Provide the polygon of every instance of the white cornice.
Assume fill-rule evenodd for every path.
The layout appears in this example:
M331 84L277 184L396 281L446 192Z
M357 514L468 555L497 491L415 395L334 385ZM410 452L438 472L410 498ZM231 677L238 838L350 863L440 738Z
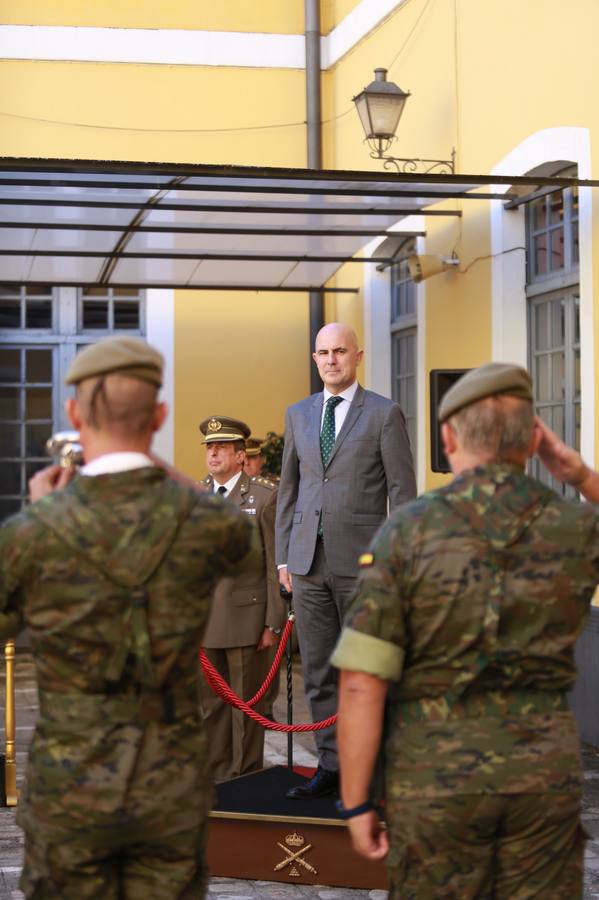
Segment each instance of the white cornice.
M353 10L326 36L321 39L321 65L323 70L330 68L334 65L345 55L364 37L380 24L399 7L403 5L408 0L361 0Z
M201 66L303 69L305 65L305 40L303 35L254 33L169 29L140 29L67 26L0 25L0 59ZM334 65L364 37L407 0L363 0L327 35L321 38L322 69L327 69Z
M303 69L305 65L304 37L300 35L289 35L166 29L132 29L87 27L0 25L0 58L9 59L197 66L256 67Z

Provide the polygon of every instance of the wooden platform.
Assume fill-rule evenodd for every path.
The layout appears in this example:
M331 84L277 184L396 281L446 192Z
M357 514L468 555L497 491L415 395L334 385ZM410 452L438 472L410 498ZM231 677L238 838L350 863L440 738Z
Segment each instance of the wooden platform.
M314 800L289 800L284 796L288 789L305 781L305 776L280 765L218 785L217 802L210 816L208 847L208 863L212 875L299 884L314 884L352 888L387 889L388 881L384 864L368 862L355 854L352 848L346 823L338 818L333 797Z

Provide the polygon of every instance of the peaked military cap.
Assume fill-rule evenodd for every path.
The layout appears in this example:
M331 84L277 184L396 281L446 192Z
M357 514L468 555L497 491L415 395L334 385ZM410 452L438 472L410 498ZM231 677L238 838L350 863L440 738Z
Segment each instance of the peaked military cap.
M162 387L164 359L160 352L139 338L122 336L110 336L86 347L77 354L70 367L65 380L66 384L77 384L85 379L115 373L122 373Z
M243 421L228 417L222 416L213 416L206 419L200 423L199 428L205 438L201 443L205 444L216 442L245 441L250 436L251 430Z
M496 362L490 362L468 372L461 377L445 394L439 406L438 416L441 423L461 409L485 397L502 394L521 398L533 402L532 381L531 377L526 370L515 364Z
M259 455L262 453L264 441L260 439L254 438L248 438L246 441L246 445L245 452L248 457L254 457Z

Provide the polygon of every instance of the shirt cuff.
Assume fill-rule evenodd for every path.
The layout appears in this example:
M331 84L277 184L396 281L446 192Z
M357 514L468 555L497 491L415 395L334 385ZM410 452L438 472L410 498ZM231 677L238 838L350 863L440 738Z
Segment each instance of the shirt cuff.
M402 673L405 654L403 649L393 644L371 635L346 627L343 631L331 659L331 664L339 669L368 673L389 681L399 681Z

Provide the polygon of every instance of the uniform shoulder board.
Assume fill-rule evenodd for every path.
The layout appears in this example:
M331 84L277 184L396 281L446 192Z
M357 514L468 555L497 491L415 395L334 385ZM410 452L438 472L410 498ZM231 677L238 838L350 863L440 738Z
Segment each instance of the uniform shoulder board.
M276 483L262 476L252 476L250 480L253 483L259 484L267 488L272 490L277 488L278 486Z

